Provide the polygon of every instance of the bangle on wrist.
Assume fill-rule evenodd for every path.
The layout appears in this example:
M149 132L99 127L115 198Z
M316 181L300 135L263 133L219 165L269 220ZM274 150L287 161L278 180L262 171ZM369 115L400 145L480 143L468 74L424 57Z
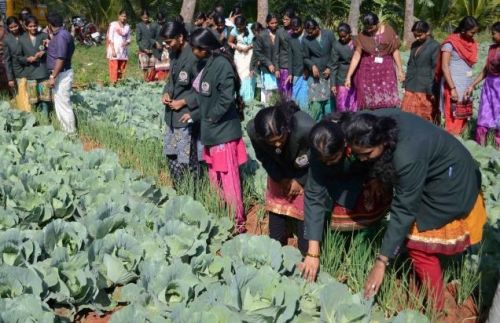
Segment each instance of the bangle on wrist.
M319 259L320 258L320 254L313 254L308 252L307 254L306 252L306 256L308 257L317 258Z
M376 257L376 261L382 262L383 263L385 267L389 266L389 260L387 260L381 257L383 256L379 255Z
M456 89L456 86L452 86L454 87L450 87L450 90L452 90Z

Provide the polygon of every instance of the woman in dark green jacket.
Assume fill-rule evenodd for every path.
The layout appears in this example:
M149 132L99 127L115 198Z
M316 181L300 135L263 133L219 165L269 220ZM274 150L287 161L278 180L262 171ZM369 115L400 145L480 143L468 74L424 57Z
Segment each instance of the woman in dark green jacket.
M361 113L353 117L346 129L346 138L354 154L362 161L368 162L372 175L384 181L394 184L394 197L391 205L388 226L383 239L380 253L365 283L365 296L369 297L377 293L382 283L386 267L390 259L397 255L404 243L408 252L417 275L426 287L428 294L437 310L442 310L444 305L443 278L438 255L451 255L463 252L467 248L481 240L486 217L483 198L480 193L481 175L476 163L466 148L452 135L417 116L394 109L381 109L370 113Z
M279 69L277 63L277 54L276 41L277 35L276 35L278 24L277 16L273 14L268 14L266 21L267 27L256 36L254 43L254 54L260 63L261 81L262 86L261 91L261 102L265 104L269 103L273 95L278 89L277 76L279 76Z
M437 93L434 93L434 75L440 52L440 44L431 36L429 25L424 21L416 21L412 28L415 40L412 45L406 73L406 78L404 82L405 91L401 107L403 111L413 113L431 122L437 122L437 118L439 114L437 102Z
M47 60L46 50L48 42L48 35L38 31L38 22L36 17L31 16L25 19L25 25L27 29L27 33L23 34L19 39L19 51L17 57L18 62L25 68L25 75L27 79L27 87L29 100L30 104L35 105L43 113L45 117L48 117L49 108L49 104L52 100L51 89L48 83L49 76L49 72L46 65L46 58Z
M380 220L385 216L392 197L392 185L385 185L379 180L372 177L364 166L353 157L346 143L343 129L351 114L336 114L320 122L312 129L309 137L310 157L310 164L307 184L305 188L304 211L304 218L305 238L309 241L308 251L300 269L306 279L313 281L319 268L320 259L320 241L322 240L326 221L331 220L329 225L331 229L352 235L353 231L365 238L371 239L378 232Z
M199 28L190 35L190 42L195 56L205 65L194 81L193 87L197 94L198 105L200 110L201 141L204 146L203 158L208 165L209 177L211 182L219 191L224 199L235 214L236 232L241 233L246 231L242 192L239 170L239 166L247 161L247 156L242 134L240 119L243 115L244 103L239 93L241 84L236 67L226 52L220 50L221 45L212 31L206 28Z
M356 91L354 86L347 88L344 86L345 80L354 52L354 42L351 35L351 27L345 23L341 23L338 27L337 32L339 39L333 43L333 67L331 79L331 89L336 99L336 110L340 112L353 112L357 111Z
M3 41L4 45L4 59L7 75L9 86L12 90L16 89L16 80L24 77L24 68L17 59L17 55L19 50L19 38L23 35L23 30L18 19L12 16L7 18L6 23L9 32L6 35Z
M181 23L175 22L168 22L162 30L162 36L171 53L171 65L169 77L163 92L162 102L165 106L165 119L167 130L164 142L164 153L168 160L169 172L176 187L184 175L191 172L195 177L199 175L199 161L201 157L201 145L199 141L199 123L192 120L200 119L195 115L199 112L195 93L192 87L192 83L197 75L197 58L193 55L191 47L187 40L187 31Z
M141 15L141 22L138 23L136 27L136 40L138 45L139 53L139 64L144 76L144 80L147 81L151 80L150 77L155 65L155 58L153 53L158 44L157 43L157 34L159 31L157 27L150 21L150 16L148 10L142 10Z
M266 108L259 111L254 119L247 123L247 132L249 136L257 158L261 163L268 175L267 190L265 200L265 207L269 214L269 236L286 246L288 236L286 235L287 223L292 224L295 228L295 233L298 239L298 246L302 253L307 252L307 242L304 238L303 219L304 198L303 189L306 184L309 165L308 153L309 147L308 139L309 133L314 125L314 121L307 113L300 111L299 107L293 102L285 102L280 105Z
M304 65L308 68L310 77L309 80L309 92L308 94L310 103L309 112L314 119L318 121L322 119L327 114L332 112L330 79L333 68L333 62L332 58L333 52L333 45L335 41L335 37L331 31L320 28L318 23L313 18L305 20L304 27L307 36L303 40Z

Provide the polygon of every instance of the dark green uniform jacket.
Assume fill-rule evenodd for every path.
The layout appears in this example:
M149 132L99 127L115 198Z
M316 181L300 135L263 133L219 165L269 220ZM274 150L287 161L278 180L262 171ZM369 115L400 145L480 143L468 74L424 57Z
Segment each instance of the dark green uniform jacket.
M19 39L19 51L17 57L19 64L25 68L25 77L29 80L45 80L49 78L49 72L47 68L46 63L47 55L45 54L42 58L37 61L32 63L28 63L27 60L28 57L33 56L38 52L42 50L46 50L43 45L44 40L48 39L48 35L44 33L39 33L36 37L35 44L33 44L28 33L24 33Z
M173 100L186 99L187 105L179 110L175 111L166 106L165 115L165 119L167 126L175 128L181 128L186 127L189 123L183 123L178 120L186 113L190 113L193 120L196 120L200 118L195 114L198 114L196 93L191 86L198 73L197 68L197 59L192 52L191 48L188 43L179 54L171 54L171 64L169 77L164 89L163 93L168 93Z
M255 51L256 46L258 46L257 41L257 37L255 36L252 41L253 48L251 60L250 65L250 71L252 71L255 73L256 77L259 77L260 73L260 66L261 64Z
M426 93L432 96L434 75L435 69L440 52L440 44L432 38L428 38L420 47L415 41L412 45L406 74L405 85L405 89L413 92Z
M286 144L281 149L281 154L276 153L275 148L267 144L256 135L254 124L254 119L249 121L246 128L257 157L268 174L273 181L278 182L284 179L296 179L302 186L306 185L309 165L308 154L309 146L308 139L310 131L316 122L306 113L301 111L294 112L292 123L292 130Z
M333 67L331 78L331 85L344 85L345 80L354 51L348 44L343 44L336 40L333 45L333 51L332 55Z
M481 175L476 163L466 148L454 137L443 129L436 126L412 114L406 113L396 109L381 109L370 113L380 116L387 116L395 119L399 128L398 141L393 157L393 164L399 176L398 181L395 186L394 195L390 210L390 218L381 248L381 254L390 257L395 257L407 236L412 225L415 221L419 231L425 231L442 227L454 220L466 216L472 209L480 191L481 181Z
M312 66L316 65L321 73L328 68L333 69L332 52L333 54L333 45L335 41L335 38L332 32L328 30L322 29L319 36L317 38L311 39L307 37L303 37L304 65L312 72Z
M289 47L288 64L289 62L288 71L289 75L296 76L302 76L304 73L304 56L302 44L303 40L305 36L296 37L292 35L289 39Z
M348 158L346 157L336 164L329 166L320 161L315 154L311 152L310 157L310 164L308 180L305 187L304 212L305 239L312 240L321 241L324 230L325 221L330 219L334 201L348 209L354 209L359 196L363 189L363 184L368 175L368 170L352 157Z
M273 65L278 69L276 58L277 58L276 51L275 43L272 42L270 36L270 32L267 28L261 32L259 36L256 36L254 43L253 53L256 55L256 59L260 62L260 69L264 72L269 73L269 66ZM276 42L277 35L275 39Z
M210 146L226 143L242 137L242 132L240 120L235 101L235 73L230 63L225 57L219 56L215 57L211 56L208 60L202 72L200 83L200 91L197 96L200 112L201 134L201 141L203 145Z
M277 62L277 68L284 69L288 69L289 63L288 64L289 56L289 39L290 37L288 31L281 27L276 31L275 46L275 62Z
M19 62L17 58L20 48L18 39L12 35L13 34L8 33L3 40L4 44L4 58L7 75L9 81L15 80L17 78L21 78L25 76L25 72L24 67Z
M155 46L157 37L157 28L150 22L147 26L144 22L137 23L136 32L136 38L138 46L140 51L145 52L149 52L153 50Z

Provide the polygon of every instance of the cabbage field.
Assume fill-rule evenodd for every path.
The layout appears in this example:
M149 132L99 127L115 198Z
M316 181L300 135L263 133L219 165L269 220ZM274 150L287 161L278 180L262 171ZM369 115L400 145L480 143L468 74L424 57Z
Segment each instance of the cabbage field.
M225 207L205 179L196 185L188 177L176 192L171 187L162 150L164 128L163 107L160 102L162 85L129 80L116 87L93 86L75 93L72 99L78 119L79 138L68 138L53 125L11 108L7 102L0 103L0 322L84 322L87 314L104 315L112 322L398 322L432 322L438 319L421 295L412 292L408 261L402 256L388 271L380 292L376 299L364 300L361 295L363 284L380 246L380 234L371 241L360 236L327 232L322 253L321 273L316 283L305 283L296 266L302 259L299 251L290 246L283 247L266 236L244 235L232 237L232 222ZM483 245L479 254L450 260L445 267L445 281L456 288L453 301L460 307L472 298L483 314L489 305L500 267L500 152L491 147L481 147L469 140L463 142L481 166L484 195L489 216ZM250 160L242 169L246 212L257 209L257 221L266 222L261 207L267 176L256 160L248 139L244 136ZM252 118L261 106L255 102L246 109L245 120Z

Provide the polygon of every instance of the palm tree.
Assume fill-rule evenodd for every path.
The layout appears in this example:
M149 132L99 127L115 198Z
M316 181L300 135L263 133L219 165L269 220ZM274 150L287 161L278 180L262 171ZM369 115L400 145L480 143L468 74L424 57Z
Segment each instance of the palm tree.
M349 25L351 26L352 32L355 36L358 32L358 23L360 15L360 9L361 1L363 0L351 0L351 1L348 20Z
M405 3L405 10L404 25L404 29L403 40L405 44L408 48L414 39L413 32L412 34L411 29L414 23L414 0L406 0Z

